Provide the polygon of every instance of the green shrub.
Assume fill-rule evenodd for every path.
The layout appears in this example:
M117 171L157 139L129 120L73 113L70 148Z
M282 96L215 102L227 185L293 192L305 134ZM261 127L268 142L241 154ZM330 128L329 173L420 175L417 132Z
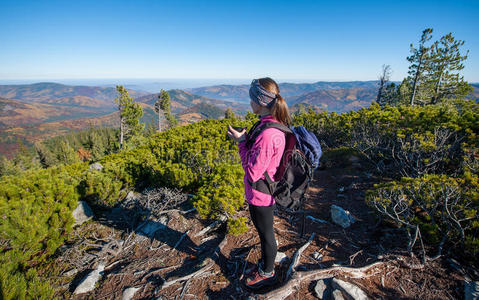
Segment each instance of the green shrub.
M413 242L418 230L426 242L437 247L440 254L446 242L454 246L456 250L466 254L476 256L479 252L479 242L477 238L479 231L479 184L477 175L463 178L454 178L443 175L427 175L421 178L403 178L399 181L380 184L366 194L366 202L381 214L404 226L410 234L409 250L412 251Z
M238 218L230 219L229 218L227 223L228 231L230 234L237 235L247 232L249 228L246 224L246 223L248 219L245 217L240 217Z
M382 108L375 103L368 107L359 110L341 114L322 112L317 113L312 110L306 113L300 114L294 117L295 124L303 124L308 129L315 133L325 149L345 147L355 149L371 162L380 173L387 171L394 177L420 177L426 174L451 174L458 175L462 174L464 166L464 152L468 149L478 149L477 135L479 131L479 106L471 101L458 101L448 104L421 106L399 106Z
M71 231L74 220L72 214L78 203L79 196L78 185L87 166L83 162L69 166L58 166L48 169L27 170L15 176L4 176L0 185L0 288L3 299L52 299L53 291L48 281L38 276L36 268L46 261L64 241Z
M16 250L0 254L0 298L6 300L15 299L43 299L47 300L54 299L54 291L49 280L39 276L35 268L28 268L25 261L22 260L22 255L19 250Z

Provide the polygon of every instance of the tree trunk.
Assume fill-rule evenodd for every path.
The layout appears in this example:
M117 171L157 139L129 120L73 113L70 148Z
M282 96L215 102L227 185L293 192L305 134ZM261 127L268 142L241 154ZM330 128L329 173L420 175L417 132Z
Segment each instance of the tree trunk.
M384 84L384 80L382 78L380 81L379 91L378 89L377 100L375 101L379 104L380 104L381 96L382 96L382 92Z
M414 104L415 97L417 88L417 84L419 80L420 73L422 65L422 63L424 55L424 49L425 48L421 47L421 51L422 51L418 64L415 77L413 84L413 93L412 93L410 105L413 106Z
M441 71L439 79L437 83L436 88L435 94L432 100L432 104L436 104L438 102L439 96L440 87L444 71Z
M123 123L124 123L123 117L120 117L120 149L123 149L124 133L124 127Z
M162 110L158 109L158 132L161 132L161 111Z

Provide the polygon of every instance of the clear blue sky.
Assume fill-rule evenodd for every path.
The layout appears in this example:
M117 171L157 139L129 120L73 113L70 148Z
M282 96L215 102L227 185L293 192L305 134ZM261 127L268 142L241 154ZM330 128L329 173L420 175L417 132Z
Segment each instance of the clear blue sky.
M376 80L383 64L390 64L393 70L392 80L401 80L407 73L410 42L417 45L422 30L429 26L434 29L433 38L437 39L451 31L457 39L466 40L463 50L469 50L469 57L462 73L469 82L479 82L479 1L289 1L100 1L44 1L0 0L0 79L95 78L251 78L268 75L275 79L318 80Z

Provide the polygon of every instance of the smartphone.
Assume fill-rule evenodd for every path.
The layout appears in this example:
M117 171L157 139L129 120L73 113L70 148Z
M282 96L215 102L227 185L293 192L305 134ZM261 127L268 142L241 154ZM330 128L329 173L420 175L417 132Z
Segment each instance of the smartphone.
M243 127L231 126L232 128L239 132L244 131L242 130L246 128Z

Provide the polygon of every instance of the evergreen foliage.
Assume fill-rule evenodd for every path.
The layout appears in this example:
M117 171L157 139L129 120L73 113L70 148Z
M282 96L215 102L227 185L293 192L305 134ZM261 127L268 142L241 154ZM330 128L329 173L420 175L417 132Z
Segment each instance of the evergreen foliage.
M169 127L171 128L176 126L178 122L174 116L171 112L171 101L170 96L168 92L162 89L161 89L159 97L158 95L158 99L155 103L155 111L158 115L159 122L158 125L158 131L161 131L161 122L162 118L161 115L162 113L165 117L167 121Z
M126 142L134 136L138 135L143 129L144 125L138 121L143 115L143 111L141 106L137 103L133 102L133 98L129 96L128 92L123 86L119 85L116 88L119 94L119 96L113 100L118 105L118 109L120 114L120 147L122 150L124 146L124 142Z
M424 105L435 104L456 99L463 99L471 93L472 89L471 85L467 83L459 72L464 68L463 62L467 59L468 51L464 54L460 51L465 42L460 40L456 40L453 35L449 33L443 36L437 41L431 41L433 28L428 28L423 31L417 48L412 44L410 46L411 55L407 57L409 64L408 77L403 80L401 84L397 86L393 83L388 83L390 70L389 66L383 66L383 70L380 76L378 95L376 101L382 107L386 105L400 105L404 104L415 105Z
M71 231L73 222L72 211L76 208L80 194L80 183L87 166L84 162L67 166L60 166L47 169L31 169L15 175L4 176L0 185L0 288L3 299L24 299L29 298L52 299L53 291L48 281L38 276L36 268L44 263L66 239Z
M236 118L235 114L231 108L229 106L225 111L225 113L224 118L229 119L231 119Z

